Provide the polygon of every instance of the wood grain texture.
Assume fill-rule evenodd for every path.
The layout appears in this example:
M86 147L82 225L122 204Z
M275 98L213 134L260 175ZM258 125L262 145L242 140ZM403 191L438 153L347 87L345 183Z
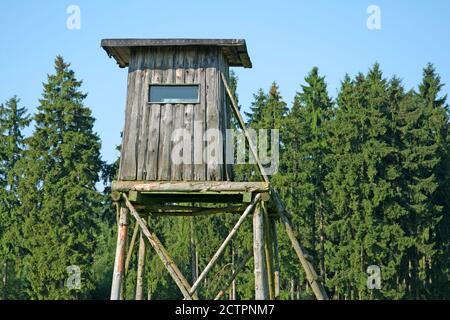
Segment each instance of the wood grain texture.
M219 47L133 47L131 51L128 81L128 89L119 173L119 180L190 181L215 181L232 180L224 162L226 151L224 140L228 123L228 112L226 106L226 93L220 77L222 73L228 76L228 66L226 58ZM149 84L199 84L199 104L149 104ZM180 147L180 138L184 139L182 149L178 154L182 156L182 161L173 161L172 152L178 152L173 147Z
M172 147L171 139L173 128L173 104L161 104L160 136L158 158L158 176L157 180L171 180L171 145ZM162 79L161 84L173 84L174 82L173 58L174 58L173 50L169 48L163 48L162 50Z
M264 244L264 220L260 204L255 209L253 216L253 240L254 262L255 291L255 300L266 300L269 298L268 291L268 283L265 257Z
M269 184L265 182L240 182L212 181L206 182L200 181L182 182L184 181L176 182L167 182L145 181L112 181L112 191L125 192L133 191L148 192L154 191L157 192L165 191L170 192L224 192L233 191L248 192L261 193L269 191Z
M161 117L161 104L149 104L150 117L149 118L149 133L147 149L146 166L146 180L156 180L158 177L158 163L159 141L159 136ZM149 82L144 85L148 88L150 83L162 83L162 55L159 49L153 49L149 50L154 61L154 68L150 71Z
M141 72L139 69L139 64L142 56L137 49L132 51L132 64L129 69L127 104L127 115L126 124L124 132L124 142L122 146L122 158L120 175L123 180L135 180L137 176L137 152L139 131L140 111L142 109L139 103L141 89L140 82Z
M183 118L184 116L184 128L186 135L186 144L183 151L185 152L184 156L185 162L183 166L183 180L189 181L193 180L194 174L194 150L193 146L194 140L194 107L199 107L199 104L185 104ZM187 84L196 84L198 80L198 67L197 69L198 61L197 50L193 48L189 50L185 50L184 71L184 82Z
M171 140L172 146L177 145L184 146L183 140L186 136L183 134L184 124L184 104L175 104L173 107L173 128ZM185 151L183 147L180 153L178 148L172 148L171 156L171 160L174 160L170 168L171 172L171 179L176 181L183 180L183 172ZM174 54L174 83L179 84L185 83L185 67L184 62L186 55L185 50L175 49Z
M222 146L222 142L219 136L220 134L220 123L219 119L220 115L219 88L219 78L218 51L211 48L208 52L207 56L206 81L206 149L205 153L207 164L207 180L222 180L222 172L220 163L222 152L221 150Z
M205 148L205 144L203 137L206 126L206 66L207 68L206 52L202 50L198 52L197 59L198 63L197 74L200 93L199 91L200 103L193 108L194 117L193 138L193 151L194 165L193 180L199 180L201 181L206 180L206 166L203 155Z
M154 63L154 57L147 48L140 48L140 55L142 55L139 60L140 78L139 76L140 90L140 96L139 103L141 116L139 118L139 132L137 160L137 179L146 179L147 149L148 149L150 110L147 100L149 87L145 84L149 82Z

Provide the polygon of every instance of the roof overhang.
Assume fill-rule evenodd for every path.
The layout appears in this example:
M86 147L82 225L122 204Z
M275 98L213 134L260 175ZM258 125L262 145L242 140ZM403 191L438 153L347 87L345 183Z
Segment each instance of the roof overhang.
M248 68L252 68L252 64L248 54L245 40L241 39L103 39L101 42L101 47L107 52L110 57L113 57L121 68L127 67L129 64L131 47L169 47L192 46L215 47L220 47L222 50L228 62L229 66L240 66Z

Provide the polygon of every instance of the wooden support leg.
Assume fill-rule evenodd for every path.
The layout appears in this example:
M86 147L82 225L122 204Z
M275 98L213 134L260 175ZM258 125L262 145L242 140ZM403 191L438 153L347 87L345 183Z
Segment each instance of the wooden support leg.
M264 244L265 258L267 274L268 281L268 285L269 299L271 300L275 299L275 292L273 268L273 250L271 232L271 226L272 222L269 218L268 212L264 202L262 202L263 215L264 225L264 237L265 239Z
M247 208L241 216L238 221L228 235L217 251L212 258L193 285L190 291L191 294L195 292L201 282L217 261L225 249L227 245L231 240L236 233L238 229L245 219L253 210L260 202L261 194L257 194L252 202Z
M194 222L195 217L190 218L190 240L191 266L192 278L192 282L196 281L198 277L198 258L197 245L195 227L195 220Z
M164 247L159 240L155 233L151 232L148 228L144 220L140 217L138 213L125 194L123 194L124 200L132 215L133 216L151 245L155 250L159 257L177 285L180 289L185 299L190 300L194 299L197 300L198 298L194 293L190 294L189 292L191 288L185 277L184 277L179 269Z
M261 206L258 204L254 212L253 217L253 236L254 258L254 265L255 287L255 300L266 300L269 298L268 293L267 274L265 257L264 246L264 220L263 215L261 211Z
M308 282L313 292L318 300L328 300L327 294L322 284L318 281L318 277L310 261L307 259L303 248L300 244L295 235L293 227L287 215L286 216L286 211L279 195L275 190L272 190L271 194L281 220L284 225L289 238L302 266L305 271Z
M119 300L120 296L121 288L124 276L125 252L127 233L127 218L129 210L125 207L121 207L120 210L119 220L118 227L118 233L115 259L110 300Z
M297 255L305 271L309 284L318 300L328 300L327 294L321 283L317 281L317 275L311 263L306 258L303 249L294 234L292 226L287 216L287 213L279 195L271 186L270 188L270 192L278 212L283 223ZM264 167L260 161L253 142L241 115L237 104L231 91L225 76L222 71L221 77L228 96L231 103L232 110L237 118L241 128L248 143L250 151L256 161L259 170L265 182L270 183L269 177L266 173Z
M140 238L138 256L137 280L136 285L136 294L135 299L138 300L142 300L143 298L143 278L145 265L145 261L146 249L144 236L141 230L140 234Z
M280 264L279 255L278 244L277 229L276 222L274 219L271 224L271 235L273 248L274 258L274 300L278 300L280 296Z
M235 261L236 259L236 249L234 244L232 241L231 245L231 249L232 267L232 272L233 274L237 271ZM234 277L231 282L231 293L230 300L236 300L236 281ZM251 251L250 250L249 255L251 255Z
M127 277L130 263L134 249L135 244L139 228L138 224L136 222L134 229L130 243L128 245L128 251L126 257L124 270L123 281L121 287L120 300L126 300L126 293Z
M133 253L136 240L137 236L139 232L139 225L136 223L134 228L131 240L129 246L128 252L126 257L125 268L125 274L127 274L129 269L129 267Z

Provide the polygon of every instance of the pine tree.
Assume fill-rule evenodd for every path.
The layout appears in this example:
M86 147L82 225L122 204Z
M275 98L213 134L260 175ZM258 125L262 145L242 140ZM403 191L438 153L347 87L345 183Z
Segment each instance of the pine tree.
M301 86L301 91L296 93L293 106L286 121L285 148L282 159L282 165L286 168L279 184L287 186L281 190L290 211L295 213L292 220L297 224L299 232L302 236L302 242L308 250L315 266L319 267L320 275L325 279L324 254L324 234L325 218L328 204L323 183L327 172L327 165L324 160L328 152L327 139L327 127L332 115L332 102L328 94L324 77L319 76L318 68L314 67L305 79L306 84Z
M407 297L413 299L436 298L442 298L448 283L448 275L444 271L448 264L448 232L444 229L448 228L448 220L444 210L448 205L448 167L448 109L445 103L446 97L439 97L439 93L442 87L439 76L435 72L434 68L430 63L424 70L422 83L419 87L419 93L410 92L401 104L399 116L399 123L402 145L401 151L402 159L402 173L405 186L404 191L404 197L407 201L408 215L403 219L402 224L407 235L414 240L408 249L406 258L403 266Z
M20 213L17 209L19 202L17 193L18 177L15 171L16 163L20 160L23 155L24 147L24 140L23 129L29 125L30 120L25 107L19 107L20 100L15 96L2 105L0 105L0 208L0 257L2 280L1 286L2 298L6 299L21 298L20 290L23 283L23 279L21 279L20 270L23 250L21 250L20 237L21 220Z
M327 177L326 188L333 206L328 218L326 252L326 265L330 273L330 284L336 298L353 299L385 297L398 298L403 295L397 291L396 273L400 264L401 254L407 244L401 229L391 218L405 213L398 201L399 195L395 187L397 150L391 138L391 106L388 81L383 77L379 67L376 63L366 76L359 74L353 81L347 76L342 84L338 100L338 108L330 137L331 153L327 160L332 167ZM369 265L378 265L383 271L383 289L379 291L369 291L366 285L367 277L366 270Z
M423 71L423 80L419 88L419 95L424 98L431 112L431 127L433 128L434 140L437 146L436 156L439 160L434 169L434 173L438 186L432 198L432 202L441 211L437 218L440 220L435 231L432 235L436 252L434 261L430 260L428 266L424 266L426 270L427 293L427 297L433 298L446 299L450 298L450 214L449 216L450 209L450 147L449 124L449 107L447 103L447 95L439 96L444 85L432 64L428 64Z
M59 56L55 59L55 74L49 75L36 113L34 117L35 125L34 131L28 142L28 149L19 164L21 176L19 184L19 191L21 202L20 210L26 214L24 225L24 245L29 252L24 261L26 275L29 282L28 295L33 299L58 299L87 298L93 287L91 267L95 248L95 235L97 231L94 218L98 212L101 198L95 186L98 181L102 162L99 155L100 145L99 137L93 130L94 120L89 109L82 104L87 95L79 90L82 82L77 80L68 63ZM68 288L65 284L70 275L66 268L73 265L78 266L81 272L81 288L77 290Z
M279 88L276 82L273 82L269 91L266 102L261 110L260 118L258 119L254 113L253 117L253 121L254 125L250 122L250 126L256 129L281 129L288 111L286 103L284 102L279 90ZM259 95L254 98L259 99ZM255 110L257 115L259 110Z
M267 102L268 96L261 87L256 94L253 94L254 101L251 104L250 108L250 112L244 112L245 115L247 119L247 123L249 126L253 126L252 125L260 122L262 117L262 111Z

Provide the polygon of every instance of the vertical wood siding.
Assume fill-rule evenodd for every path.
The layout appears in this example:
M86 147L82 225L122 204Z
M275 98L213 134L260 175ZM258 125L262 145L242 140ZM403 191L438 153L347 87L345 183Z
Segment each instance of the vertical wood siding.
M228 78L228 64L219 48L211 47L162 47L158 48L134 48L131 53L128 77L128 89L119 173L119 180L203 181L208 180L231 180L231 168L225 164L225 153L226 147L224 142L226 130L229 126L229 117L226 106L226 97L220 76L223 71ZM200 84L199 103L195 104L148 104L149 86L151 84ZM172 147L180 142L171 134L177 129L184 129L184 138L190 141L188 148L184 148L182 156L190 160L191 164L174 164L171 159ZM217 140L214 136L204 134L209 129L218 129L222 134L222 139ZM207 152L214 146L215 152ZM206 136L208 141L203 141L202 136Z

